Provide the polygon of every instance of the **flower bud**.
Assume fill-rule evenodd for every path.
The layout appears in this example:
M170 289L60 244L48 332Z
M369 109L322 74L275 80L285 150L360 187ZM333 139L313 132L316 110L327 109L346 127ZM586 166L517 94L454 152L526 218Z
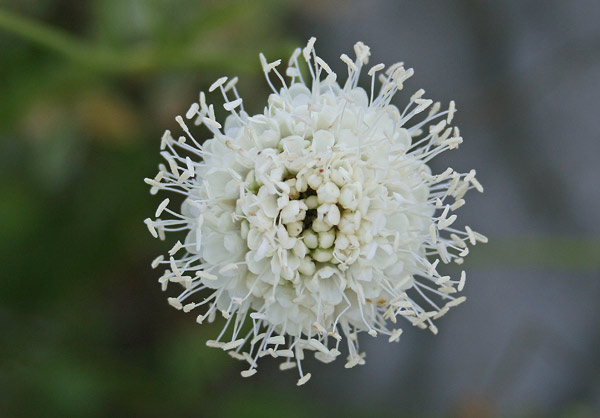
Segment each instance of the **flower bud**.
M341 233L338 232L338 233L335 240L335 249L338 250L344 250L349 247L350 242L348 238L345 234Z
M347 182L345 177L342 171L344 169L333 169L331 172L330 177L333 182L339 187L342 187Z
M301 259L305 258L306 255L308 251L306 244L301 240L296 240L296 243L293 249L293 251L294 255Z
M331 182L327 182L319 187L317 191L318 202L321 204L328 203L336 203L340 195L340 191L338 187L335 183Z
M315 263L308 258L306 257L301 260L300 265L297 270L302 274L306 275L311 276L315 273L316 269Z
M308 177L308 184L313 190L317 190L322 183L323 179L319 174L315 173Z
M333 244L335 240L335 233L334 231L330 229L330 230L322 232L319 233L319 247L322 248L330 248Z
M313 230L309 229L304 231L301 235L302 238L305 244L309 249L313 249L317 248L318 244L318 236Z
M333 226L338 225L340 221L341 216L339 208L335 205L331 205L325 219L327 223Z
M340 192L339 202L342 207L349 210L355 210L358 206L360 200L359 192L358 188L353 184L348 184L343 186Z
M314 220L312 224L312 229L316 232L323 232L329 230L331 227L331 225L327 223L324 219L320 219L318 218Z
M332 249L328 249L316 248L312 253L312 255L313 259L319 262L326 262L331 260L332 258L332 253L333 253Z
M295 221L300 212L300 203L296 200L292 200L282 209L280 213L281 221L286 224Z
M297 237L302 231L303 227L302 222L301 222L295 221L297 222L293 222L286 224L286 229L290 237Z
M317 196L313 195L310 196L305 199L305 203L308 209L314 209L318 207L318 200Z

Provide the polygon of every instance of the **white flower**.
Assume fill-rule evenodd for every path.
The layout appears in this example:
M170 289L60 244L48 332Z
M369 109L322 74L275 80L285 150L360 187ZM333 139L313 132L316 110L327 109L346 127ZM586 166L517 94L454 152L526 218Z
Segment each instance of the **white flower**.
M300 368L305 351L314 351L317 359L327 363L347 351L347 368L364 362L364 354L359 351L358 333L364 331L371 335L383 334L396 342L402 332L396 318L401 317L413 325L438 332L433 321L466 299L453 295L464 286L464 271L458 281L437 273L438 262L461 264L468 251L467 245L487 239L467 227L465 231L453 228L455 210L464 204L463 195L472 188L482 191L473 171L462 175L451 169L433 175L427 163L444 150L456 148L462 141L458 129L450 126L455 109L453 101L445 111L417 91L403 110L389 103L413 72L396 63L383 72L383 63L368 69L371 82L369 91L357 86L362 68L369 62L369 48L360 42L354 46L356 59L341 55L348 68L348 77L343 84L314 50L314 37L306 47L295 51L285 72L287 80L278 71L281 59L269 64L261 53L263 70L273 91L262 114L248 116L235 87L237 80L218 79L208 91L220 90L225 100L224 108L231 113L222 126L215 118L214 105L208 105L203 92L184 116L209 129L213 136L203 143L194 137L181 115L176 118L186 136L174 138L168 130L162 138L161 153L167 163L154 179L146 179L155 194L159 189L180 193L185 197L180 214L167 208L168 198L159 205L155 219L145 221L153 236L163 238L166 231L187 231L185 243L177 242L166 257L157 257L152 266L165 265L165 273L159 280L165 291L170 282L184 286L179 296L168 299L171 305L186 312L200 311L197 322L213 321L218 312L227 320L221 334L207 345L227 350L233 357L249 363L242 376L255 374L259 356L283 357L282 369L298 366L301 385L311 377ZM298 62L301 58L308 64L304 74ZM276 89L271 76L282 85ZM165 212L171 219L159 218Z

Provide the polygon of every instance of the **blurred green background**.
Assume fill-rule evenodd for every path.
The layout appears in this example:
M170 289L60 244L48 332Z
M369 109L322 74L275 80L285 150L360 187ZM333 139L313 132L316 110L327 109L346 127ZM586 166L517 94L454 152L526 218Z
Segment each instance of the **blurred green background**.
M570 394L553 403L535 399L516 409L505 409L491 393L446 394L446 400L431 410L428 406L428 383L410 386L421 378L416 365L426 361L413 352L405 377L400 367L388 395L356 401L349 385L358 393L380 392L377 374L364 375L332 365L309 364L320 383L297 390L294 376L279 373L275 361L264 360L260 372L249 381L239 377L240 365L220 351L207 348L204 342L214 336L220 324L198 326L191 317L169 308L157 282L158 274L148 266L154 257L168 249L168 244L151 239L142 220L152 214L160 198L152 197L142 179L157 172L159 139L165 129L178 130L173 116L183 113L217 77L241 75L240 92L252 112L260 111L268 93L257 58L261 50L270 58L285 57L315 32L326 60L333 61L361 38L333 28L353 19L349 4L360 4L364 13L370 2L334 2L257 0L171 1L4 0L0 6L0 255L2 261L0 287L0 417L104 416L125 417L213 417L438 416L494 416L504 411L521 416L593 416L599 397L597 327L583 351L593 366L581 386L592 390ZM591 284L597 282L600 254L597 232L581 230L575 234L542 229L504 235L489 227L495 220L481 218L475 226L484 233L492 230L490 245L475 249L466 267L476 269L471 278L507 268L527 272L561 272L568 281L581 272ZM381 60L388 63L405 58L395 51L378 50ZM493 149L488 151L490 163L478 161L477 172L493 171ZM434 347L436 339L418 336L415 347ZM597 305L580 308L585 316L598 316ZM393 356L411 342L409 338L384 355ZM471 106L496 96L470 96ZM580 378L579 370L562 383ZM596 284L589 294L600 296ZM380 357L375 346L368 354ZM345 50L336 50L341 39Z

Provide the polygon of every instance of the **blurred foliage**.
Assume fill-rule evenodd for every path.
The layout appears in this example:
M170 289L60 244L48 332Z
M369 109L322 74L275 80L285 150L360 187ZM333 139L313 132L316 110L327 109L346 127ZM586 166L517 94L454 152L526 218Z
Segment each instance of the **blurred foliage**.
M141 179L154 174L158 160L158 145L163 129L175 127L174 116L184 112L200 91L221 75L244 74L240 89L245 97L265 98L266 94L257 57L259 50L270 56L287 55L296 44L288 28L296 2L271 0L147 1L5 0L0 13L0 77L2 84L0 106L0 245L2 264L0 319L0 415L4 417L101 416L291 417L340 415L373 416L374 412L311 401L308 392L295 390L294 377L285 376L288 385L283 386L265 374L250 381L239 378L239 366L222 352L205 348L204 342L216 331L209 326L201 327L168 307L148 263L165 246L150 239L142 220L153 212L156 202Z
M3 81L0 108L0 241L2 264L0 320L3 332L0 337L0 415L4 417L50 416L278 416L289 409L301 411L304 405L292 382L284 391L267 382L258 389L239 377L237 364L219 351L207 349L204 342L214 329L198 326L167 308L156 282L157 273L148 269L148 260L165 248L149 239L142 221L153 210L154 201L142 180L156 170L159 137L165 128L172 127L174 115L184 112L191 101L219 75L244 74L247 95L265 95L257 53L278 54L291 52L290 34L285 31L285 21L293 4L274 1L183 1L174 3L163 0L127 2L108 0L99 2L10 0L0 11L0 77Z

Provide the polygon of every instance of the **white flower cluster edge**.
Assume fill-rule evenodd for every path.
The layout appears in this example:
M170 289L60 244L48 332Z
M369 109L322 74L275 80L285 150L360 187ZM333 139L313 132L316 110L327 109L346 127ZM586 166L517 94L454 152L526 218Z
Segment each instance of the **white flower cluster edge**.
M166 266L159 281L165 291L171 282L184 288L178 296L167 299L172 306L185 312L201 311L196 322L213 321L218 313L227 320L220 335L206 345L219 348L250 366L241 373L245 378L256 373L258 358L268 355L284 359L280 369L298 368L300 386L312 376L302 370L301 362L307 351L326 364L341 355L340 345L345 339L348 368L364 363L357 336L362 330L372 336L387 335L390 342L399 340L402 330L396 320L400 316L413 325L438 333L433 321L466 299L455 295L465 284L465 272L457 280L437 272L438 263L462 263L471 246L488 239L468 227L463 230L452 227L466 192L472 188L483 191L474 170L462 175L451 168L433 175L427 163L443 151L457 148L462 141L458 128L450 126L455 110L454 101L443 112L439 103L423 98L424 90L417 90L403 110L389 103L413 72L399 63L386 68L382 63L369 68L370 91L358 86L359 77L370 56L370 49L360 41L354 46L355 60L342 53L341 60L347 65L348 77L342 86L328 64L316 54L312 37L305 48L294 51L283 76L278 70L281 60L270 63L260 54L263 70L272 92L263 113L249 116L236 89L237 78L220 77L208 90L221 92L229 115L223 126L216 120L214 106L208 105L203 91L184 116L175 117L185 134L176 138L166 130L160 148L167 165L161 164L156 177L145 179L154 194L161 190L181 194L185 198L180 212L168 209L169 199L162 200L153 218L144 220L152 236L164 239L166 232L186 231L185 242L177 241L166 257L158 256L151 266ZM207 127L213 137L203 142L195 138L186 121ZM271 76L281 84L276 89Z

